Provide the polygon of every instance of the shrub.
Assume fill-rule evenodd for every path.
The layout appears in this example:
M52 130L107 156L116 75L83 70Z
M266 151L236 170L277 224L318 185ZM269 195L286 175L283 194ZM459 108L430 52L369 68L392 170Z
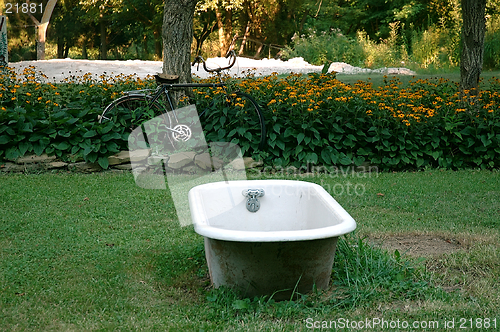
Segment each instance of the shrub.
M258 79L243 80L239 86L256 95L257 99L265 101L267 105L268 136L269 147L264 157L267 164L301 167L306 164L335 165L361 165L365 160L383 169L415 169L427 166L451 168L480 167L487 168L500 166L500 105L499 94L500 80L491 81L493 90L483 91L479 99L470 99L461 95L456 84L446 80L415 80L406 88L402 88L399 79L386 80L386 86L375 88L369 83L359 82L353 86L341 83L332 76L315 74L305 78L299 75L292 75L283 80L274 76Z
M390 29L390 34L388 38L380 41L378 43L370 39L367 34L361 31L357 32L357 37L358 43L362 46L364 58L364 66L373 68L388 67L394 66L399 67L403 63L408 63L408 52L406 44L402 42L401 37L398 33L400 26L399 22L389 23Z
M432 26L426 30L417 32L413 30L411 47L412 51L411 56L411 60L419 64L420 68L444 68L455 67L459 64L460 54L460 35L458 31L452 29L440 28Z
M486 33L485 39L484 52L484 60L483 65L485 69L496 69L500 68L500 28L498 30Z
M376 41L371 39L364 31L358 31L355 39L344 36L339 32L335 32L297 36L292 39L293 47L286 48L284 52L285 58L302 57L308 62L319 65L329 61L337 61L346 62L352 65L372 68L389 67L401 65L426 69L430 68L434 69L451 68L458 66L460 58L460 31L455 27L448 27L433 25L424 30L409 29L397 21L389 24L390 33L388 38ZM491 25L488 29L485 44L485 68L499 68L498 57L500 44L496 26Z
M359 31L355 39L345 36L340 32L336 30L328 33L325 32L318 34L312 31L308 35L296 36L292 38L294 48L288 47L283 51L283 58L288 59L294 57L302 57L310 63L320 65L329 62L345 62L355 66L372 67L377 67L400 66L402 61L407 63L408 59L408 51L405 43L402 43L398 34L400 27L399 22L390 23L391 34L387 39L377 42L371 40L365 32Z
M317 65L322 65L330 61L335 62L344 62L356 65L361 64L363 60L363 54L361 46L354 40L347 37L336 31L332 31L329 33L322 33L317 35L313 32L306 36L296 36L293 38L294 48L287 47L283 52L283 58L288 59L295 57L303 57L306 62Z
M141 80L132 80L128 77L93 77L89 74L68 77L63 84L40 83L43 75L35 71L33 67L27 67L19 78L11 71L5 68L0 78L0 159L15 159L28 153L56 155L64 160L81 157L90 162L98 162L102 167L107 168L107 156L127 148L127 135L124 128L112 123L98 124L97 118L102 112L104 106L113 98L119 96L121 91L140 88L147 84Z
M365 161L383 170L419 169L428 166L458 169L474 167L495 168L500 166L500 80L492 78L489 90L482 90L478 98L459 93L457 84L445 79L424 80L415 79L406 87L396 78L386 78L384 86L374 87L370 83L359 81L353 85L343 84L331 74L313 74L306 76L294 74L282 79L275 75L258 78L250 76L235 82L240 89L249 93L262 103L266 119L268 146L264 151L258 151L255 147L240 141L251 131L251 124L223 121L224 105L216 105L210 110L213 114L210 126L205 126L207 138L228 141L245 146L244 154L263 159L265 164L279 167L313 165L338 166L362 165ZM129 79L130 77L106 77L94 78L87 76L69 78L65 84L39 83L32 69L28 69L23 80L8 73L2 77L0 108L0 159L14 159L28 153L55 155L65 160L79 156L107 168L107 156L127 147L127 130L115 123L99 124L96 119L103 107L124 90L134 90L154 86L154 80ZM217 89L195 93L195 100L202 111L206 100L219 93ZM245 134L239 138L230 133L241 133Z

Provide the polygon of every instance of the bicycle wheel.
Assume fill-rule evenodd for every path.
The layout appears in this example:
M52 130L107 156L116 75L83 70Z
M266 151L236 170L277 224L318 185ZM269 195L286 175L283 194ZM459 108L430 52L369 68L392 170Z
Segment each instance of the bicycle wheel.
M124 127L126 131L131 132L141 126L142 132L147 133L150 138L155 141L147 142L153 149L153 144L156 150L160 150L172 152L177 149L180 144L190 138L187 131L189 128L178 128L178 125L174 127L175 132L168 130L172 127L172 123L169 113L161 104L156 101L152 103L149 96L139 95L129 95L118 98L105 108L103 112L99 117L99 123L111 121ZM174 148L168 147L168 145Z
M129 95L118 98L106 107L102 114L98 118L100 123L111 121L119 124L131 131L142 124L142 123L159 115L163 114L167 114L167 123L169 127L171 122L166 110L157 102L151 103L151 98L147 96L136 94L138 95Z
M266 132L265 121L262 110L254 98L250 95L239 91L233 94L237 96L233 100L234 107L232 112L228 112L229 114L233 113L237 119L232 120L242 125L249 129L242 135L246 138L250 140L252 145L257 145L259 150L263 150L266 145Z
M207 118L202 120L205 128L208 132L206 137L211 141L232 141L237 143L244 151L251 150L257 151L265 149L266 143L266 130L264 117L261 108L252 96L246 93L238 91L238 92L231 93L226 96L222 106L217 103L210 107L216 109L208 109L202 113Z

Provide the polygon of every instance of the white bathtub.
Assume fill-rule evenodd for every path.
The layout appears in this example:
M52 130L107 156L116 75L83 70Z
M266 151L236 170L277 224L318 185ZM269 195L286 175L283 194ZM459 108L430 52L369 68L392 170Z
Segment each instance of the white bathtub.
M205 237L206 256L212 282L215 287L228 286L239 290L247 296L274 294L274 299L286 299L293 292L307 292L314 288L323 289L328 287L337 240L339 236L353 231L356 227L355 221L321 186L308 182L288 180L246 180L204 184L190 189L188 197L195 232ZM247 189L264 189L265 195L258 198L261 207L255 213L247 210L246 203L248 199L241 193Z

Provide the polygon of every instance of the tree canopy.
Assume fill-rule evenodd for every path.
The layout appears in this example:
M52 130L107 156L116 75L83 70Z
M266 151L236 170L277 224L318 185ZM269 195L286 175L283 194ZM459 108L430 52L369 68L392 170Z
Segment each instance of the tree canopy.
M191 53L209 52L205 55L225 54L235 36L239 37L236 47L239 52L249 55L275 56L281 47L293 44L292 37L305 35L337 32L354 39L360 31L373 42L381 42L390 37L394 30L405 40L414 39L416 31L423 31L433 26L454 31L453 36L459 36L462 23L461 0L244 0L198 0L194 16L194 40ZM47 31L47 42L58 47L50 49L52 57L68 57L71 49L77 57L104 59L108 58L121 59L139 58L149 60L162 60L163 44L162 33L164 1L158 0L58 0ZM36 29L28 15L21 13L9 14L9 47L12 61L36 58ZM498 17L499 6L495 0L486 0L486 14ZM41 20L42 13L33 13L36 19ZM41 0L44 7L49 0ZM5 0L0 5L5 11Z

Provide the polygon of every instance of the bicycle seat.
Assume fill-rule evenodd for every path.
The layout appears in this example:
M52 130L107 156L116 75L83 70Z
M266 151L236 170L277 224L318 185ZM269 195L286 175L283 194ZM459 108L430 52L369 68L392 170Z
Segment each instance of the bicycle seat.
M158 83L170 84L177 83L178 83L179 79L179 76L177 75L172 75L161 73L156 73L158 74L154 75L155 78Z

